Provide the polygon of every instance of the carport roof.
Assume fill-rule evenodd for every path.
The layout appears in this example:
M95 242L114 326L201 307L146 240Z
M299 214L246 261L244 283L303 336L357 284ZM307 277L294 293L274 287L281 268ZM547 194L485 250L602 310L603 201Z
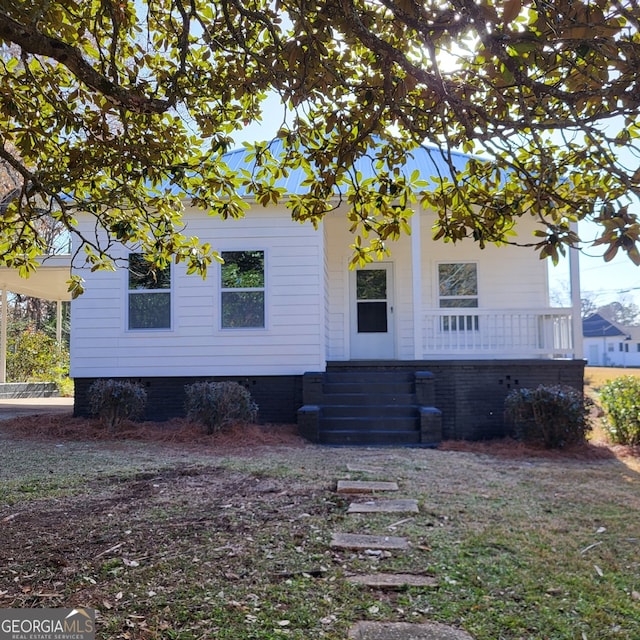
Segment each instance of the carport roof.
M21 277L17 269L6 267L0 267L0 290L5 290L24 295L49 300L57 300L67 301L71 299L67 282L71 275L71 255L52 255L44 257L36 271L27 278Z

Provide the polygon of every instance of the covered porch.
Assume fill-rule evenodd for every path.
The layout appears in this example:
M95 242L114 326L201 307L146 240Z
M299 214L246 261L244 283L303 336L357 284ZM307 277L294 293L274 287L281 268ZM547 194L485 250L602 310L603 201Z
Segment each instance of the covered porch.
M71 300L71 295L68 290L67 282L71 274L71 257L68 253L59 255L48 255L41 258L39 268L27 278L21 277L16 269L5 267L0 267L0 384L6 383L7 330L8 320L8 296L9 292L56 302L56 338L58 343L62 343L62 302Z
M348 231L338 218L326 221L324 230L325 270L325 337L327 361L392 360L404 361L482 359L583 359L578 250L570 250L566 285L570 292L570 306L557 307L550 304L549 263L540 260L532 250L514 246L480 248L472 242L461 242L458 246L432 240L433 212L423 211L411 217L411 233L390 244L389 257L349 269L349 255L335 248L348 246ZM536 228L530 223L521 233L526 237Z

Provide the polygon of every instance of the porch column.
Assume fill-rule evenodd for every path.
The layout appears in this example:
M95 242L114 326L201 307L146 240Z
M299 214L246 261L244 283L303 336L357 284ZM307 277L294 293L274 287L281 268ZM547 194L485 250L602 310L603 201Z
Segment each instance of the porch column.
M414 360L420 360L424 359L422 348L423 324L422 283L421 236L421 211L419 208L411 217L411 234L412 284L413 310L413 326Z
M2 288L0 300L1 308L0 331L0 383L6 383L7 355L7 325L8 321L7 294L6 285L2 285Z
M579 261L579 248L570 247L569 252L570 290L571 291L572 313L573 353L573 359L583 359L584 357L582 320L581 315L581 297L580 284ZM577 233L577 223L572 223L572 230Z
M57 299L56 304L56 335L57 347L59 353L62 348L62 301Z

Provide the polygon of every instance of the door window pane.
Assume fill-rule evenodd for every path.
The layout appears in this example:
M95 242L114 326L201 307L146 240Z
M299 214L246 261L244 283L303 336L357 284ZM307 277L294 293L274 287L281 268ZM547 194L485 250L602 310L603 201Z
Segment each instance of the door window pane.
M357 327L358 333L386 333L388 329L387 308L387 271L383 269L368 269L356 271L357 320Z
M386 287L386 270L372 270L359 270L356 275L357 291L357 300L386 300L387 296Z
M359 333L386 333L388 329L387 322L387 306L386 302L358 302L357 307L357 324Z

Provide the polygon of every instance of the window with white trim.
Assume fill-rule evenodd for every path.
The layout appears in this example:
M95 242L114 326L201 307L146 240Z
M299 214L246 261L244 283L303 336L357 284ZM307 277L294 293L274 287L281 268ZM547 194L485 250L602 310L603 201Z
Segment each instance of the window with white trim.
M478 308L478 288L477 267L476 263L443 263L438 265L438 283L439 307L445 309ZM478 331L479 320L478 316L473 314L450 313L452 314L442 316L442 331Z
M163 269L157 269L141 254L131 253L128 258L128 330L154 330L171 328L171 268L169 264Z
M221 325L223 329L240 328L265 328L265 251L224 251L220 254L224 261L221 267Z

